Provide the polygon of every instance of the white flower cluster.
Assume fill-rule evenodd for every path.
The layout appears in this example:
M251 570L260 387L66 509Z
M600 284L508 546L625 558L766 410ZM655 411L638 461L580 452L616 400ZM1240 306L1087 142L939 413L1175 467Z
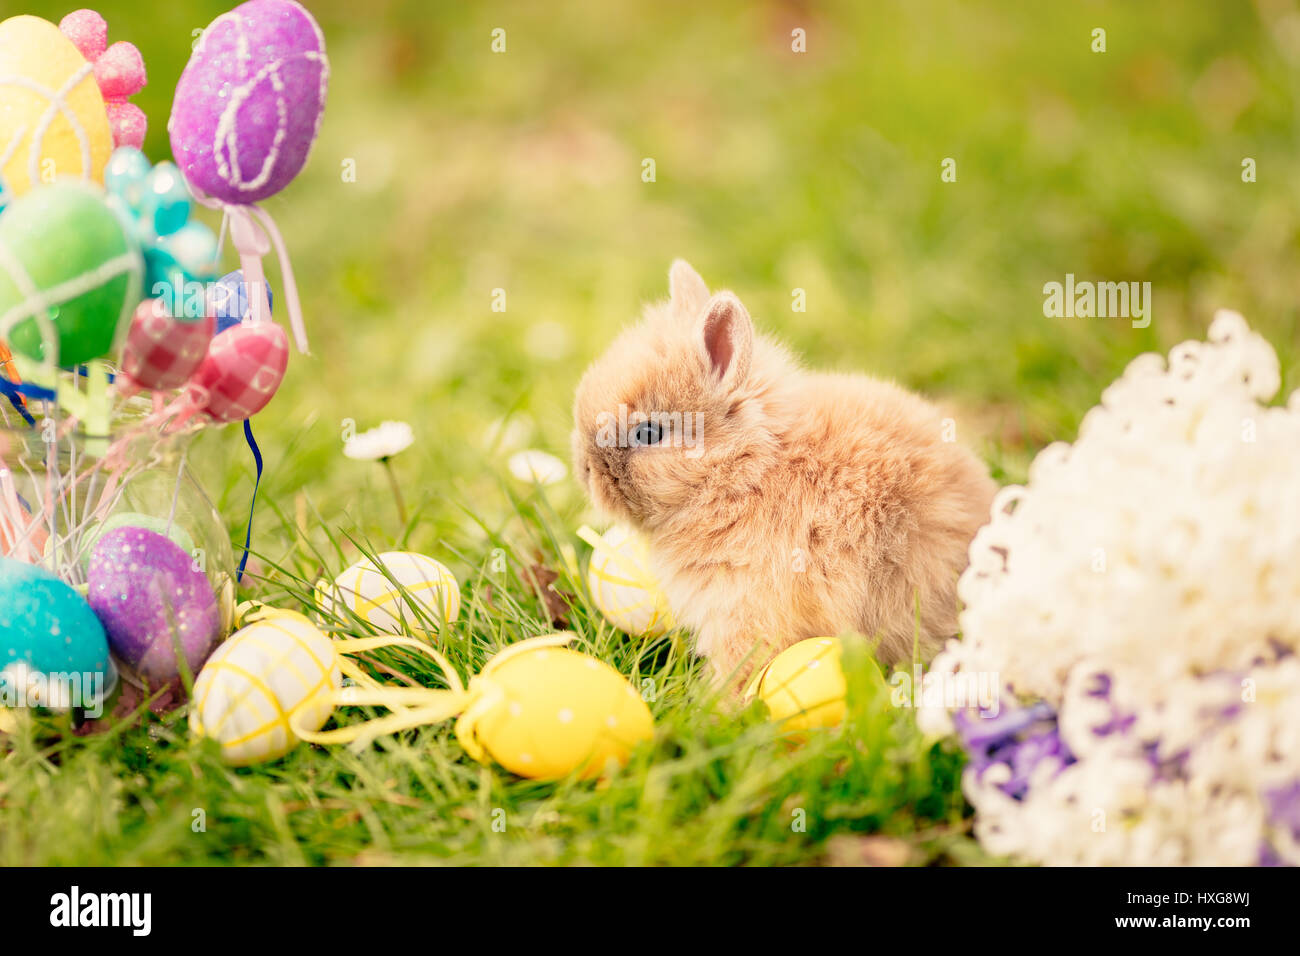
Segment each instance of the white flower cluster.
M928 677L939 682L962 673L995 673L1016 701L1039 706L1015 727L1015 704L999 718L1010 731L1000 736L975 713L957 716L956 725L977 752L966 772L965 791L977 811L976 834L989 851L1051 864L1300 864L1300 437L1300 390L1285 407L1266 407L1281 383L1276 353L1237 313L1219 312L1205 342L1185 342L1172 350L1167 365L1158 354L1138 357L1086 417L1074 445L1053 444L1033 461L1027 486L1004 488L971 548L971 563L960 582L962 640L950 642Z

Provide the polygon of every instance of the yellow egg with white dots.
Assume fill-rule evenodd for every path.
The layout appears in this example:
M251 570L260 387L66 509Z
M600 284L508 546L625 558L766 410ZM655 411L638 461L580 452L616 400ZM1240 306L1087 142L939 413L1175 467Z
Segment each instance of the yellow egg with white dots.
M651 569L649 541L642 535L624 524L616 524L601 535L584 526L578 533L593 549L588 569L587 582L593 601L604 617L617 628L634 637L654 638L675 627L666 596Z
M188 723L193 734L216 739L226 760L238 766L278 758L292 749L300 740L289 726L291 716L303 727L318 731L334 709L326 691L342 687L342 676L336 647L304 617L285 613L263 618L237 632L209 657L194 685Z
M392 634L436 632L444 624L457 620L460 604L459 584L450 570L435 559L419 553L392 551L361 560L340 574L332 584L317 588L317 600L322 608L346 620L348 609L375 630Z
M653 719L644 700L618 671L593 657L559 646L522 646L516 654L507 649L496 657L470 682L469 693L474 702L461 717L456 728L457 735L472 757L483 762L489 756L512 773L535 779L556 779L575 773L582 778L598 776L611 764L623 766L635 746L653 736Z
M776 656L752 679L745 692L747 700L756 697L765 703L773 720L781 723L783 729L795 731L836 726L843 721L846 711L846 681L842 665L842 641L835 637L817 637L798 642Z

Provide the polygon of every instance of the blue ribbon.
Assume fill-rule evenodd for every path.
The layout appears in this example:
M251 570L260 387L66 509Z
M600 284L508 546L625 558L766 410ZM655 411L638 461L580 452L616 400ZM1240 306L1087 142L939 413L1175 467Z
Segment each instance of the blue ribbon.
M236 582L242 582L242 577L250 554L253 518L258 490L263 471L263 458L253 435L250 419L245 419L243 424L246 441L254 457L256 468L255 484L252 499L250 503L250 510L242 556L238 568Z
M0 374L0 395L4 395L29 425L36 425L34 417L29 413L21 399L26 398L44 401L57 401L56 391L28 382L14 383L4 376ZM88 366L82 365L67 370L82 377L88 377ZM115 381L116 375L110 372L107 377L110 382Z
M34 417L29 413L22 400L25 385L16 385L0 374L0 393L4 394L14 408L28 424L34 426L36 423Z
M70 369L68 370L73 371L80 377L89 377L89 369L87 365L80 365L75 367L75 369ZM108 370L107 375L108 380L110 383L115 382L116 374Z

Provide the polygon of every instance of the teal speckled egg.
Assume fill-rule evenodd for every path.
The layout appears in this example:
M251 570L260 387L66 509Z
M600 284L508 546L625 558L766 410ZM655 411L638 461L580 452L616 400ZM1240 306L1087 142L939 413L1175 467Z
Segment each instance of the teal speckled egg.
M8 676L25 668L46 676L65 675L64 681L85 680L92 674L100 674L101 687L112 687L116 676L109 659L109 649L104 629L85 600L71 587L41 567L8 558L0 558L0 684L8 684Z

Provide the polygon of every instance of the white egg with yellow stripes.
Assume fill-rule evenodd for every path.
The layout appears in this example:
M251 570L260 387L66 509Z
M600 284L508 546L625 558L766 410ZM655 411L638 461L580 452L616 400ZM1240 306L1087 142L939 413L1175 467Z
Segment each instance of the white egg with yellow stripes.
M449 569L431 557L413 552L385 552L358 562L340 574L332 584L318 589L317 599L322 608L341 618L347 618L346 609L378 631L395 634L436 632L443 623L455 622L460 606L459 584Z
M588 568L587 581L593 602L610 623L631 636L651 638L659 636L675 627L666 597L651 568L649 543L645 537L626 525L616 524L602 534L584 526L577 534L594 548Z
M194 685L189 720L191 732L217 741L226 760L238 766L279 758L293 748L300 740L289 727L292 716L300 727L321 728L333 709L327 690L337 690L343 685L339 657L334 644L303 616L284 614L261 619L237 632L209 657Z

